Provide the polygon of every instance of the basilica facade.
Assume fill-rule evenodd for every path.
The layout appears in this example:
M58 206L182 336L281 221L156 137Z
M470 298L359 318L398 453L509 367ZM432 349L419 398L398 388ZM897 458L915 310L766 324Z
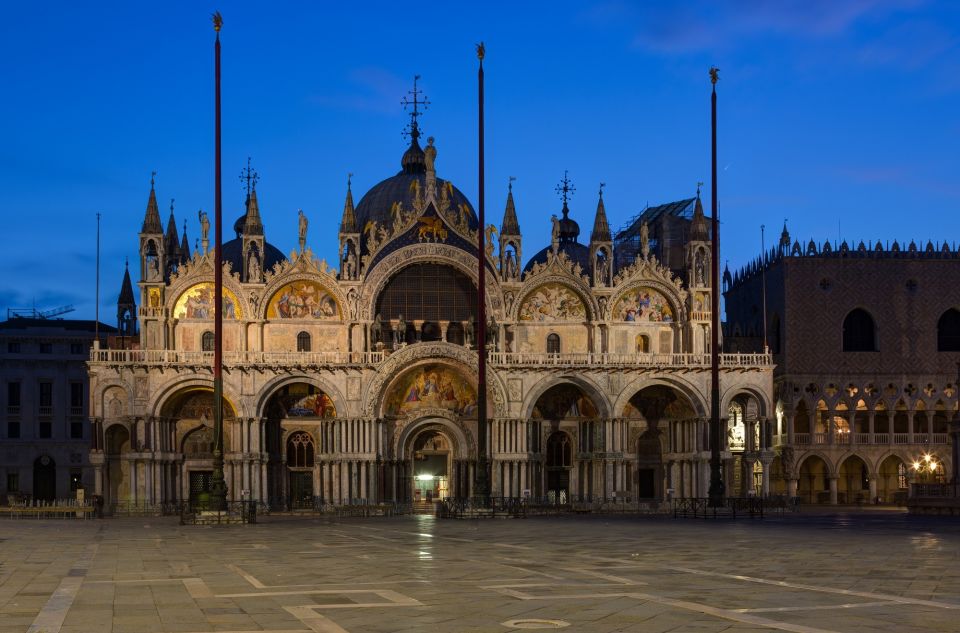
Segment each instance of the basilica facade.
M709 478L710 312L710 231L698 195L670 217L684 226L684 243L672 245L669 266L659 259L656 212L641 216L628 241L619 241L608 225L601 189L588 239L582 240L565 191L561 210L533 234L550 237L526 260L512 191L508 191L500 225L480 226L470 200L437 173L437 146L432 138L422 147L415 117L400 171L367 191L356 206L349 183L340 220L338 263L320 261L310 249L310 220L299 215L299 243L286 255L267 241L255 183L248 190L244 215L234 224L236 238L223 244L223 304L215 306L213 257L207 218L200 217L201 245L192 252L185 233L179 238L173 213L164 232L152 183L139 241L139 292L133 292L128 271L119 308L121 329L138 336L123 349L94 349L89 363L95 490L110 505L132 503L148 505L194 498L208 489L212 473L213 419L213 313L223 310L225 470L230 499L251 499L275 506L427 501L472 495L478 451L476 313L479 237L482 230L488 324L487 403L491 486L494 496L623 501L706 495ZM766 494L770 484L773 366L769 354L722 354L720 383L725 433L723 452L728 494Z

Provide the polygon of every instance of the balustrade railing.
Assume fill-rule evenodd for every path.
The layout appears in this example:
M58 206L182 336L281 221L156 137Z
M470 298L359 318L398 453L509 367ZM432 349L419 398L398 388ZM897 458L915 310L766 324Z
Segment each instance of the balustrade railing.
M908 433L893 433L894 440L894 444L907 444L911 443L910 441L910 437Z
M891 443L891 437L894 444L949 444L949 436L945 433L935 433L931 435L927 433L915 433L912 437L907 433L859 433L839 432L834 434L832 444L837 445L886 445ZM830 444L830 434L825 432L817 432L815 433L794 433L794 442L796 446L817 445L825 445ZM774 446L786 444L787 436L774 436Z
M618 366L685 367L708 368L710 364L710 354L674 353L661 354L584 352L559 354L514 352L491 352L489 358L492 365L545 367L556 366ZM333 351L307 352L285 351L225 351L223 357L224 365L377 365L388 356L380 351L359 351L355 352ZM98 364L151 365L212 365L214 353L210 351L162 350L127 350L95 349L90 352L90 362ZM764 367L772 365L772 356L765 354L720 354L721 367Z

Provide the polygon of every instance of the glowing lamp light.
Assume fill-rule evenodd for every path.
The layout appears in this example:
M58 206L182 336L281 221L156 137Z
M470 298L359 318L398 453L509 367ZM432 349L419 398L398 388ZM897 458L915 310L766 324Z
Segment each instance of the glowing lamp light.
M431 481L434 479L434 475L424 474L419 474L421 475L417 475L417 479L421 481Z

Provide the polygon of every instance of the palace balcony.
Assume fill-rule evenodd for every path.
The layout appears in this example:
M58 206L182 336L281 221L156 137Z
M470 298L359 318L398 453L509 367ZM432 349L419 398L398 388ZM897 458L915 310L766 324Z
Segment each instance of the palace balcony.
M839 447L862 446L915 445L945 445L949 443L949 437L947 433L931 433L925 432L903 433L860 433L838 432L832 433L816 432L814 433L795 433L793 445L800 447L826 447L835 446ZM782 446L788 444L788 438L786 434L774 435L774 446Z
M609 367L628 368L644 367L670 369L710 369L710 354L672 353L668 354L578 353L549 354L545 353L490 352L489 361L492 366L530 368ZM280 351L224 351L223 356L224 367L244 368L292 366L327 367L377 367L387 358L388 353L380 351L348 352L334 351L310 352ZM212 367L214 354L210 352L173 350L127 350L93 349L90 355L90 364L108 366L173 367ZM770 354L720 354L720 367L746 369L769 368L774 365Z

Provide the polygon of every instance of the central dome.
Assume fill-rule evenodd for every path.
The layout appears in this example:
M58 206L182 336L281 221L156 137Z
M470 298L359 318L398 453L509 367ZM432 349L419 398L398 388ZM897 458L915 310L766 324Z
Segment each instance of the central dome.
M402 170L395 175L382 181L370 189L362 198L356 208L357 229L362 232L369 221L373 221L381 225L388 225L393 222L391 210L395 202L401 202L405 210L412 208L415 188L412 183L417 182L422 193L426 192L426 163L425 154L414 136L410 146L403 155L401 162ZM473 208L466 196L454 186L450 197L451 209L457 211L461 204L465 204L469 210L468 223L472 230L478 229L478 221ZM438 195L447 184L444 180L436 178Z

